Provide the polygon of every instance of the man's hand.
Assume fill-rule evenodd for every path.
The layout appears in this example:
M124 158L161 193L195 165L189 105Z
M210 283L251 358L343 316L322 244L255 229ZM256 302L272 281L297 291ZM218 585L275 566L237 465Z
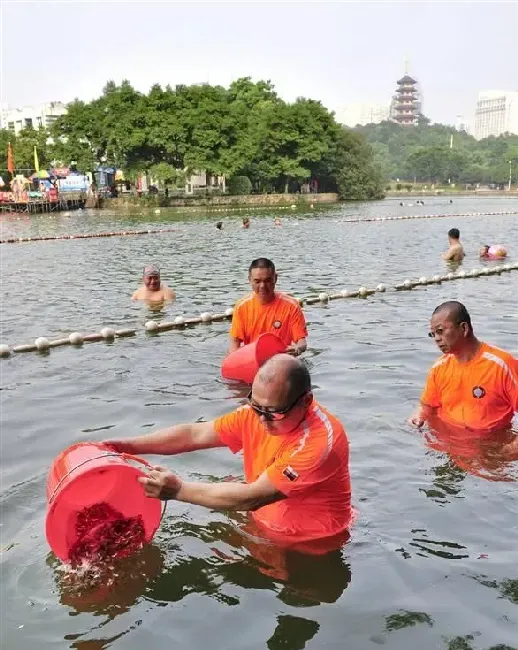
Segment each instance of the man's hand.
M286 348L285 353L294 356L299 356L301 352L297 344L291 344Z
M172 500L176 498L182 486L182 480L169 470L159 466L155 466L147 475L137 480L143 485L146 496L152 498L158 498L162 500Z
M422 428L425 424L425 420L418 414L415 415L408 419L408 423L413 426L418 428Z
M105 445L114 451L118 453L135 454L134 448L130 440L120 439L108 439L102 441L101 444Z

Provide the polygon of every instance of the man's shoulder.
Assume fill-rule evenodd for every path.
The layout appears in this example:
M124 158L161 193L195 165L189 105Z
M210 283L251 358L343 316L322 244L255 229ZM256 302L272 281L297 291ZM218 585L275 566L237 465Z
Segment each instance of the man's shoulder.
M298 310L301 309L300 303L298 299L286 293L281 292L277 292L276 294L279 301L283 302L289 306Z
M485 360L496 364L506 371L512 369L516 371L518 365L518 361L511 353L492 345L486 343L482 343L483 347L482 358Z
M236 310L238 309L242 309L252 305L252 301L254 297L254 293L250 292L236 301L234 309Z
M320 438L320 443L330 448L336 441L342 440L347 441L345 429L340 420L317 402L315 400L311 407L309 415L306 420L305 433L308 433L308 438Z

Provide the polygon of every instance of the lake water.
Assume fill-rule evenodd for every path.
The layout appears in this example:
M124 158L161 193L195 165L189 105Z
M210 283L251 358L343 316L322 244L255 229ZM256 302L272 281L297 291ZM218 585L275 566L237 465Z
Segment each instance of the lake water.
M442 300L459 299L469 308L478 337L518 355L518 272L473 279L307 307L310 365L317 399L343 421L350 437L353 502L359 513L349 543L339 552L319 559L248 544L225 514L171 502L154 544L92 584L64 571L49 552L44 533L46 471L59 451L75 442L139 434L182 421L210 419L238 406L244 391L221 380L218 370L227 345L228 321L148 337L143 330L145 321L226 309L247 290L246 268L253 258L267 255L279 266L279 289L301 296L325 290L393 285L407 278L445 272L440 256L449 227L459 227L467 253L464 269L482 266L477 254L480 244L508 243L512 262L518 254L518 215L346 224L344 218L426 213L492 212L518 209L516 199L427 199L422 207L399 206L399 201L334 206L310 211L254 210L249 231L238 228L245 211L212 214L91 212L2 220L2 237L121 230L133 228L175 227L174 232L157 235L2 245L3 343L30 343L38 336L56 337L73 331L94 332L105 326L139 328L136 338L52 350L49 355L20 354L0 362L2 390L1 470L1 646L7 650L140 648L198 650L207 647L229 650L367 649L381 646L389 650L478 650L518 648L518 464L486 466L484 472L466 471L445 453L430 449L423 434L410 429L405 421L417 402L427 371L439 353L427 336L430 313ZM242 474L240 460L223 449L160 460L183 476L204 480ZM146 262L160 264L164 281L177 290L178 301L157 314L130 300ZM281 215L283 228L272 227L273 215ZM223 233L213 227L218 219L225 221Z

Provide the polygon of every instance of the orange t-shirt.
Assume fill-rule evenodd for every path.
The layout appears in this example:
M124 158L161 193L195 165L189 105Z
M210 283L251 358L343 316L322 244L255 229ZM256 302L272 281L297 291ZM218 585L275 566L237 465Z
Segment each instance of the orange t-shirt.
M266 304L262 304L253 292L237 302L234 310L230 335L242 341L245 345L254 341L262 334L268 332L276 334L287 346L307 336L306 324L303 312L297 300L285 294L276 293L273 302Z
M259 418L248 405L217 419L214 426L222 441L234 454L243 449L245 478L248 483L254 483L265 471L275 487L288 498L263 507L252 513L255 520L275 535L299 541L328 537L346 530L351 521L351 494L349 470L349 444L345 430L339 421L314 401L301 425L291 434L279 436L269 434L263 426Z
M508 426L511 422L514 414L518 409L518 360L503 350L482 343L476 356L468 363L460 363L454 355L450 354L443 355L434 365L429 373L424 391L421 397L421 402L426 405L438 408L437 416L447 422L475 430L494 430Z

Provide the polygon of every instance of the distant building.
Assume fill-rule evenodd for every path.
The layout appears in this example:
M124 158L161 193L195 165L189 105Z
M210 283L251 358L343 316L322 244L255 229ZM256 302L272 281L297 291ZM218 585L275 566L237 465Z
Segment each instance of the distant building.
M61 116L67 113L67 107L61 102L50 102L32 106L27 106L20 108L10 108L6 105L2 106L0 114L0 124L1 128L11 130L17 135L24 128L31 127L35 129L42 128L48 128Z
M482 139L491 136L498 136L506 132L518 134L518 91L506 91L491 90L479 92L475 115L474 136L477 139Z
M397 87L392 100L390 114L391 120L403 126L414 126L418 124L418 119L421 112L421 104L420 93L417 81L406 73L402 78L397 81Z
M358 125L364 125L372 123L376 124L389 119L390 113L390 107L389 103L383 104L372 102L365 102L347 105L336 111L336 121L349 127L354 127Z

